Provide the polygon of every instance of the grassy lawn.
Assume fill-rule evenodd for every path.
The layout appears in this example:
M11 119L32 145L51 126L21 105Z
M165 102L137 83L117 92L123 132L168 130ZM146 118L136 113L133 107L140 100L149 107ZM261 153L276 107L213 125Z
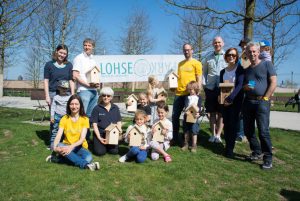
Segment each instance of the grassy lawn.
M259 167L259 163L248 163L243 158L250 153L249 145L245 143L238 143L235 151L239 154L236 161L222 157L223 145L208 144L209 133L207 124L203 124L199 137L198 153L183 152L177 147L172 147L169 151L173 158L173 163L165 164L162 159L154 162L149 159L143 164L132 162L121 164L118 161L119 156L107 155L103 157L94 157L94 161L99 161L101 166L100 171L93 172L70 166L45 162L45 157L51 153L46 149L49 139L48 126L36 125L22 122L31 119L32 110L0 108L0 181L0 200L121 200L177 200L181 201L190 200L287 200L299 200L300 194L300 132L271 129L274 151L274 162L272 171L262 171ZM128 149L126 145L121 145L120 151L123 155Z

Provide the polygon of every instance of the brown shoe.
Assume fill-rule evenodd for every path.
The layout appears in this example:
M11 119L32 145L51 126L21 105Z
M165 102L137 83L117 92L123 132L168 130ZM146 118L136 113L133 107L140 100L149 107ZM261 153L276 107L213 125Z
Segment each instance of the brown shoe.
M197 147L195 146L194 145L191 149L192 154L193 153L196 153L197 151Z
M183 151L187 151L189 147L188 148L188 144L186 144L180 149Z

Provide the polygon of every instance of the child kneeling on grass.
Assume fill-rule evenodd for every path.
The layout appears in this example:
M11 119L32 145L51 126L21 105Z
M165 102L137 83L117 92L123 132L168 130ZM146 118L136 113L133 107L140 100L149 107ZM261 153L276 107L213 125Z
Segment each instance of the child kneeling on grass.
M161 101L157 103L157 111L158 119L155 120L152 129L152 133L156 133L155 128L156 123L161 122L165 128L161 131L164 136L164 142L151 141L150 143L151 149L152 147L151 158L153 160L157 160L159 159L159 155L162 154L164 158L165 162L170 162L172 161L171 157L166 151L169 149L170 145L170 141L173 137L172 122L167 119L168 110L169 112L168 105L163 101Z
M147 115L144 111L140 110L137 110L135 114L135 124L128 127L125 134L125 142L129 142L130 140L130 131L136 127L142 134L143 135L143 139L140 146L131 146L128 152L123 156L119 158L119 162L123 163L127 160L131 159L135 159L137 163L143 163L147 158L147 152L149 147L150 137L151 139L150 129L147 127L146 122Z
M59 129L55 138L53 146L53 150L59 155L58 157L51 155L46 158L46 162L66 162L71 164L77 166L82 169L90 169L91 171L98 170L100 167L99 162L92 162L92 156L88 149L88 145L86 139L86 134L89 127L89 120L84 111L83 103L78 95L72 95L67 103L67 115L63 116L59 124ZM64 134L64 138L62 143L60 143L63 134Z

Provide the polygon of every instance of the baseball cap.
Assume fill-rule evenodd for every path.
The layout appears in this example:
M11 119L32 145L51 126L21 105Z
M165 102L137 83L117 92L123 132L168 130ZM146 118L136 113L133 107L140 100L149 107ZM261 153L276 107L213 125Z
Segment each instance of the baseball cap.
M242 39L239 44L240 47L242 44L242 43L246 43L246 44L250 42L251 40L250 39L246 37L247 38Z
M70 88L69 83L69 81L67 80L60 80L59 82L58 80L58 85L56 86L63 88L69 89Z
M269 41L265 40L263 40L259 42L259 45L265 47L266 46L270 47L271 46Z

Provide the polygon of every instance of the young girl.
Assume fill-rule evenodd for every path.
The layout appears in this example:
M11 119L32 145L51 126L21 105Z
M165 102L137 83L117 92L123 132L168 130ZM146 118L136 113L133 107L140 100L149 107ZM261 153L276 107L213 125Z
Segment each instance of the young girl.
M86 139L85 139L87 131L89 127L89 120L86 116L84 110L82 101L78 95L72 95L67 103L67 114L63 116L59 124L59 129L55 138L53 148L55 152L59 154L59 159L58 157L57 162L61 162L65 160L82 169L89 169L92 171L97 170L101 167L98 162L92 162L92 156L88 149L88 145ZM55 156L51 155L46 158L46 162L55 162ZM63 134L64 134L64 138L62 143L60 143Z
M142 92L138 94L138 103L137 108L138 110L142 110L145 111L146 115L147 115L146 120L147 125L149 122L150 124L151 114L151 108L149 104L148 103L148 98L146 94ZM129 101L125 104L128 106L132 105L131 104L131 102ZM135 122L133 118L133 123Z
M128 142L130 138L129 131L135 126L139 128L143 133L144 135L144 139L145 139L141 146L134 146L130 147L130 150L123 156L119 158L119 162L123 163L127 160L130 159L135 158L137 163L142 163L146 160L147 156L147 151L149 147L150 137L151 139L150 130L146 125L145 123L146 121L146 114L145 112L141 110L137 110L135 114L135 125L130 125L127 129L125 135L125 141Z
M53 125L50 141L50 149L53 150L53 143L58 131L59 123L62 117L66 114L66 108L68 99L69 101L70 96L68 92L69 88L70 88L69 83L69 81L65 80L60 80L58 83L58 90L59 94L54 96L53 99L51 106L51 116L50 120Z
M264 40L263 40L259 42L260 46L260 53L259 58L264 61L272 61L272 57L271 46L269 42L270 41Z
M150 125L153 125L154 119L155 121L158 117L157 118L156 107L156 103L159 101L166 101L165 97L157 98L157 93L159 89L158 87L159 83L159 81L155 78L156 77L152 75L148 77L148 82L147 93L148 99L150 103L151 110L151 114Z
M170 140L172 140L173 136L173 132L172 127L173 129L172 123L171 121L167 119L167 114L169 110L168 107L168 105L163 101L157 103L157 108L158 120L157 118L154 122L154 124L160 121L162 121L162 122L166 128L161 132L165 135L164 140L164 142L157 142L152 140L150 143L151 149L152 147L151 159L154 160L158 160L159 158L159 154L162 154L164 158L165 162L170 162L172 161L171 157L166 151L169 149L170 145ZM153 127L152 132L153 134L155 131Z
M181 149L185 151L188 150L189 146L190 136L192 136L192 143L191 152L194 152L195 154L197 147L197 137L199 130L199 124L196 120L196 123L192 123L186 122L186 119L187 117L185 113L184 118L183 124L184 136L184 145ZM189 82L186 88L189 93L189 96L186 97L185 102L185 108L187 108L193 104L198 106L200 112L201 108L202 100L200 96L198 95L199 93L199 85L196 81L192 81L190 82ZM196 114L196 118L199 118L200 115L198 111Z

